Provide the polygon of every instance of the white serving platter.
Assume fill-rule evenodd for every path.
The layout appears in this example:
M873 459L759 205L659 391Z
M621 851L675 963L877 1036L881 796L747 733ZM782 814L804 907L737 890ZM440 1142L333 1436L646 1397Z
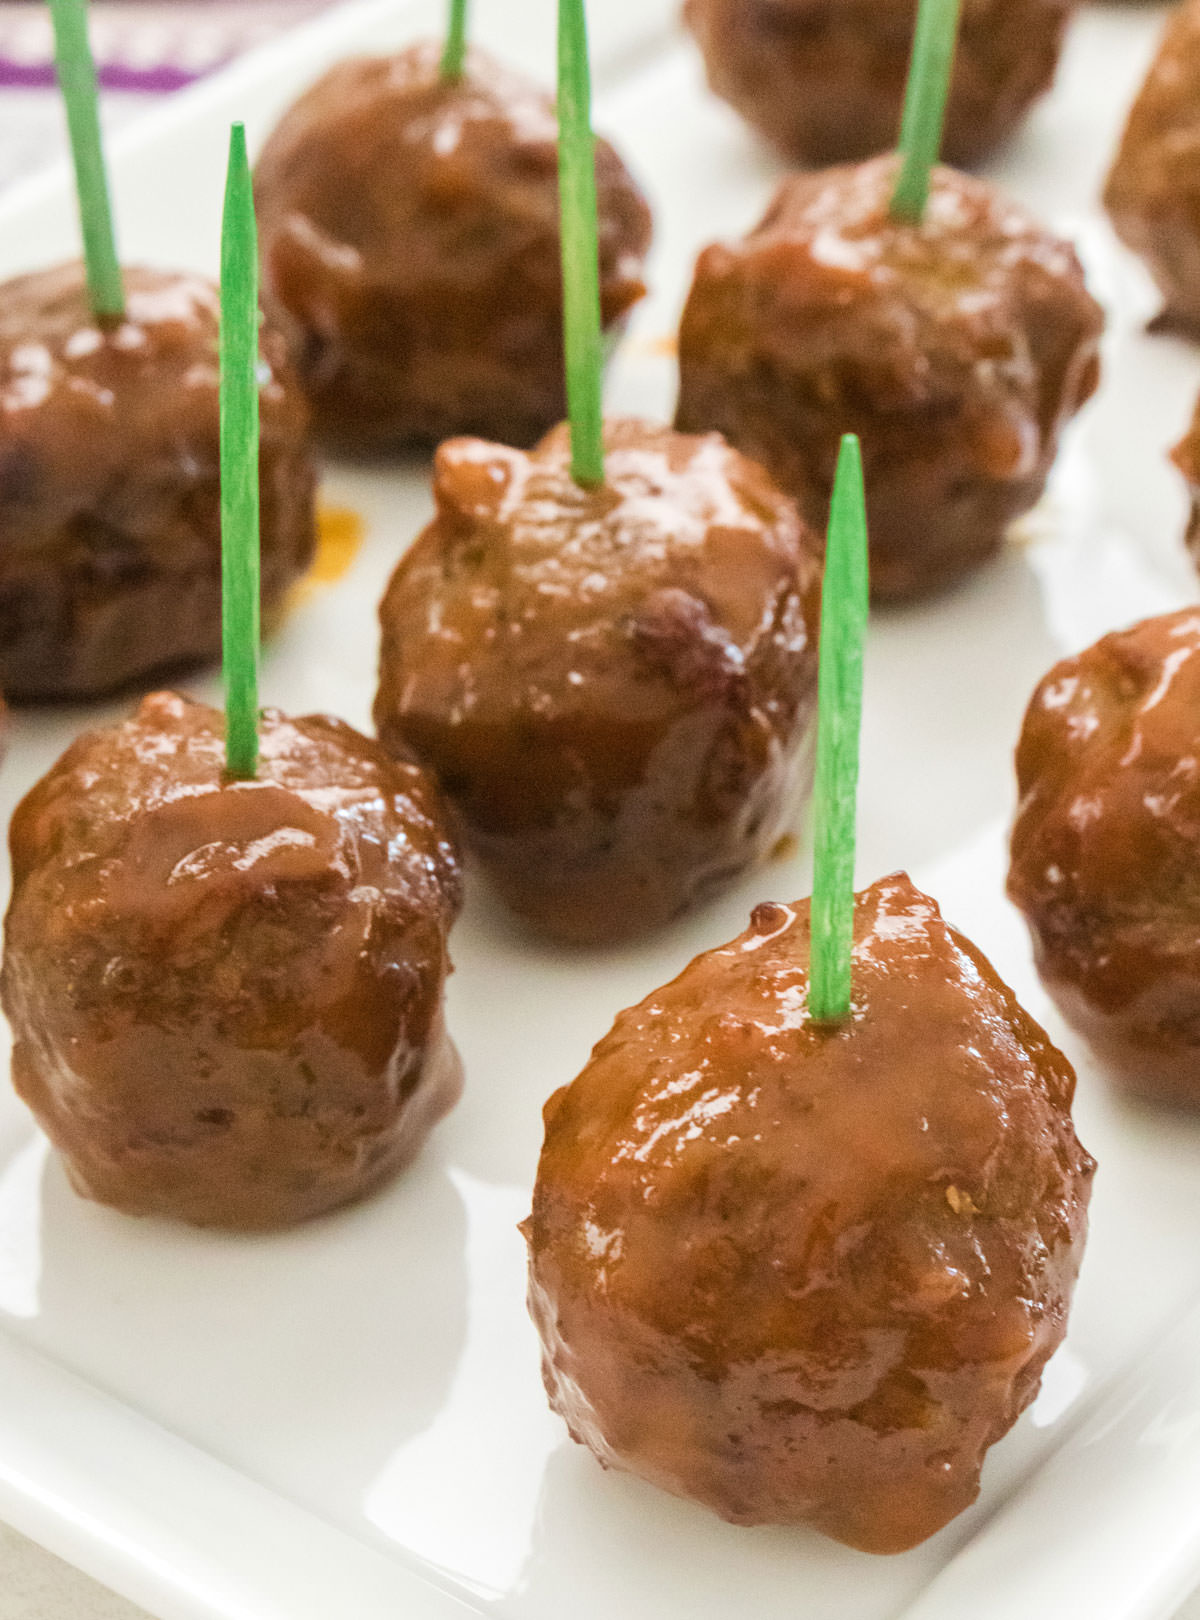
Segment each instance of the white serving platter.
M721 901L631 951L559 954L521 936L474 883L456 941L449 1017L467 1063L468 1093L412 1172L368 1205L280 1238L236 1240L124 1219L78 1200L17 1101L0 1094L0 1516L166 1620L432 1620L493 1613L505 1620L793 1620L1083 1620L1164 1620L1200 1577L1200 1126L1126 1107L1081 1060L1079 1131L1101 1163L1089 1251L1070 1335L1034 1408L991 1456L979 1505L923 1548L897 1559L869 1559L802 1532L737 1530L624 1476L604 1474L545 1408L515 1223L527 1211L546 1095L576 1072L617 1011L741 928L754 901L808 892L803 856L752 875ZM1111 627L1200 597L1182 546L1184 492L1163 456L1185 426L1200 379L1200 350L1142 333L1152 300L1139 268L1116 247L1095 203L1101 176L1162 16L1160 7L1094 7L1076 22L1060 83L996 173L1080 246L1111 317L1104 393L1072 432L1049 497L994 566L950 599L873 620L869 657L859 878L905 866L982 947L1076 1059L1034 976L1024 932L1002 895L1013 747L1027 695L1052 660ZM596 0L597 120L630 157L657 209L654 289L611 375L612 407L663 416L674 395L669 340L697 247L754 222L780 171L729 110L706 96L696 56L674 26L675 0ZM392 47L437 26L439 4L354 0L183 97L112 144L117 203L126 258L214 270L227 123L242 116L259 142L283 106L330 61L353 49ZM297 608L268 652L263 696L296 712L327 708L365 726L374 685L376 599L429 508L426 468L414 462L392 470L329 467L327 495L366 517L369 537L351 572ZM12 193L0 209L0 274L74 252L75 223L65 174ZM2 816L80 728L117 710L18 713L0 778ZM553 70L553 0L478 0L480 37L544 78Z

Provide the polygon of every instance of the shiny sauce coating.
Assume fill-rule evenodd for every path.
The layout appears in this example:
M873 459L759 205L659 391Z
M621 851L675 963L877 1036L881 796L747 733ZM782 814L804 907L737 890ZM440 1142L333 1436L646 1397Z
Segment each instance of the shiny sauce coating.
M803 164L827 164L865 158L893 148L899 132L917 10L917 0L686 0L685 17L703 51L712 88L789 157ZM1048 89L1055 75L1067 23L1077 8L1074 0L964 0L942 150L947 162L968 167L986 158L1016 129L1033 101Z
M1102 310L1090 295L1072 246L1044 231L1024 209L981 181L938 168L926 216L917 226L894 220L889 213L897 160L889 158L784 180L761 224L741 242L709 246L699 258L680 334L681 388L676 425L685 430L715 429L770 470L812 525L823 528L842 432L855 431L862 437L871 527L873 592L888 599L924 594L952 583L996 552L1009 525L1040 498L1064 425L1097 388Z
M1172 13L1156 57L1131 112L1105 191L1105 203L1121 239L1145 260L1164 297L1165 321L1194 336L1200 335L1200 0L1185 0Z
M1040 973L1064 1014L1088 1039L1115 1079L1133 1092L1188 1107L1200 1106L1200 642L1200 610L1184 609L1112 634L1051 670L1036 690L1025 718L1016 759L1020 804L1012 839L1009 894L1024 914L1032 932Z
M1061 1341L1083 1248L1093 1162L1078 1144L1070 1118L1074 1072L976 949L943 922L935 904L897 874L856 897L853 1017L843 1026L819 1027L808 1017L809 905L759 905L744 935L699 957L674 981L619 1016L577 1080L550 1098L528 1236L531 1310L543 1343L545 1387L575 1437L608 1466L624 1468L741 1524L808 1524L863 1551L897 1553L933 1534L976 1498L985 1453L1035 1396L1044 1364Z
M99 696L163 672L213 660L221 652L218 290L201 276L126 268L127 316L111 326L98 325L89 308L82 266L74 262L0 285L0 689L17 700ZM267 328L260 343L262 604L269 617L311 560L315 549L314 472L308 445L309 413L277 333Z
M131 721L82 736L21 802L9 830L14 876L0 989L14 1035L13 1083L59 1151L79 1192L119 1209L241 1230L287 1225L360 1197L404 1164L459 1093L461 1073L441 1021L448 932L460 902L457 857L429 778L335 719L264 714L260 771L252 782L225 779L222 715L171 693L148 696Z
M1172 458L1187 482L1191 508L1186 537L1187 547L1196 565L1200 568L1200 401L1199 399L1192 420L1183 438L1172 452Z
M459 814L466 838L510 905L537 928L573 943L593 943L631 935L660 924L765 854L791 823L810 782L819 586L814 542L770 479L714 435L692 438L635 420L609 421L605 483L593 491L574 484L566 429L555 430L531 455L475 440L453 440L439 449L435 477L437 516L396 570L381 608L383 639L375 722L386 745L410 749L434 770Z
M350 449L371 450L474 433L513 444L530 445L565 414L556 116L552 97L478 50L470 51L463 79L449 84L439 73L441 45L426 42L389 57L353 58L337 65L286 113L259 156L255 180L264 268L264 303L286 333L323 436ZM602 317L611 329L643 295L642 265L651 236L650 209L612 146L597 142Z

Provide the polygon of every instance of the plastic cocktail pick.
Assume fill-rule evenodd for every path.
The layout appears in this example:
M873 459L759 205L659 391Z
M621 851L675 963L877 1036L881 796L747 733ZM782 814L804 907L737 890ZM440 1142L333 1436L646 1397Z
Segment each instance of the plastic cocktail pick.
M445 81L454 82L462 78L464 72L467 46L467 30L468 0L450 0L450 13L445 45L440 65L440 75Z
M900 141L901 168L890 208L894 217L914 223L921 221L928 201L931 172L940 155L951 75L956 51L962 0L920 0Z
M559 0L559 87L558 94L560 201L564 296L564 325L568 411L571 438L572 476L583 487L599 486L604 476L603 412L602 401L603 357L598 240L598 212L595 167L595 139L591 124L591 92L585 0Z
M258 766L258 674L260 629L259 429L257 236L251 179L243 124L232 126L222 229L220 343L220 428L223 630L223 662L226 703L226 764L228 776L252 779Z
M815 840L809 1014L817 1022L838 1022L850 1015L857 797L863 685L864 640L868 615L868 535L860 442L855 435L843 436L832 502L826 552L820 635L817 762L814 804Z
M123 282L116 249L109 190L101 139L96 71L88 37L87 0L49 0L54 33L57 74L66 108L75 174L89 296L94 315L100 320L115 321L123 317L125 305Z

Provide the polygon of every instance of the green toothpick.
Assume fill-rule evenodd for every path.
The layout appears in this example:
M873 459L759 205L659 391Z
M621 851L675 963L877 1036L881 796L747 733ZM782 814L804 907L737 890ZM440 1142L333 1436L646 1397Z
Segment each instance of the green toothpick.
M868 611L868 537L860 442L855 435L845 435L842 442L832 501L825 561L820 640L817 762L814 807L815 831L814 882L811 909L812 942L809 997L810 1016L819 1023L842 1022L850 1012L857 794L862 704L864 642Z
M109 191L101 139L96 71L88 37L87 0L49 0L54 33L57 76L66 108L74 165L89 295L93 313L101 321L120 320L125 308L123 283L116 249Z
M559 0L558 58L559 168L567 395L572 457L572 477L583 487L596 487L604 481L604 456L602 400L603 351L601 322L597 192L595 170L595 139L591 124L591 92L585 0Z
M450 13L445 46L440 65L440 75L443 80L451 83L459 81L464 75L467 46L467 26L468 0L450 0Z
M257 233L244 127L238 122L232 126L222 229L220 343L220 426L223 624L223 663L226 699L226 770L232 778L253 778L258 764L258 670L260 631L259 438Z
M900 141L901 167L891 206L892 217L916 224L922 219L928 201L931 171L940 155L950 81L956 49L962 0L920 0Z

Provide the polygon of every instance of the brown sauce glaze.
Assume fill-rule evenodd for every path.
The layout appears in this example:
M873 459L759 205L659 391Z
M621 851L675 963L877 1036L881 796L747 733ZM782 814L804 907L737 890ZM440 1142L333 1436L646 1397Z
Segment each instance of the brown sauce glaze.
M897 144L917 15L917 0L687 0L683 14L704 55L711 87L789 158L801 164L841 164L891 150ZM942 147L947 163L969 167L988 158L1018 127L1033 103L1051 87L1075 0L965 0Z
M13 1082L64 1159L79 1192L121 1210L234 1229L271 1228L302 1220L361 1197L412 1158L431 1127L458 1099L462 1076L441 1017L448 931L459 906L458 860L427 774L334 719L265 713L260 772L252 783L225 780L222 715L170 693L147 697L131 721L82 736L21 803L10 828L14 880L0 989L14 1035Z
M894 148L898 139L917 11L917 0L686 0L685 17L705 56L711 87L792 160L811 165L854 161ZM1077 8L1074 0L965 0L943 145L946 162L969 167L987 158L1016 130L1034 100L1050 88L1057 67L1067 23Z
M1191 508L1186 537L1186 544L1195 564L1200 568L1200 401L1198 401L1191 423L1184 437L1172 452L1172 459L1187 481Z
M765 474L715 436L689 437L644 422L608 422L606 480L594 491L574 484L566 428L556 430L531 454L464 438L441 446L436 465L437 516L396 570L381 607L383 638L376 722L385 745L414 753L434 770L459 815L465 836L512 909L539 929L570 943L599 943L634 935L664 922L766 854L791 824L810 782L819 596L815 543Z
M386 450L407 443L432 445L455 434L470 433L528 446L565 415L556 117L553 98L479 51L471 51L463 80L448 84L439 76L440 45L412 46L394 57L352 59L336 66L285 115L263 149L256 171L266 306L286 333L323 437L354 451ZM597 143L602 316L611 330L643 295L642 265L651 237L650 209L616 153L603 139Z
M898 1553L930 1536L975 1500L985 1454L1035 1396L1044 1365L1061 1341L1084 1243L1093 1162L1078 1144L1070 1117L1075 1074L975 948L943 922L935 904L897 874L856 897L853 1018L843 1027L817 1027L808 1019L809 906L760 905L742 937L700 956L675 980L620 1016L579 1077L550 1099L528 1236L531 1311L542 1339L546 1390L574 1436L606 1465L627 1469L738 1524L807 1524L866 1552Z
M221 654L218 289L201 277L136 268L126 269L127 317L105 329L90 314L81 264L69 264L9 281L0 288L0 688L15 700L91 698L175 669L215 660ZM262 598L268 618L312 559L315 546L314 473L308 446L309 413L277 332L262 334L261 435Z
M1133 106L1105 192L1105 203L1122 241L1146 261L1164 297L1164 322L1200 337L1200 0L1186 0L1174 10L1151 70Z
M1200 609L1185 609L1110 635L1051 670L1036 690L1025 718L1016 759L1020 804L1013 836L1008 892L1029 923L1042 978L1069 1022L1084 1035L1115 1079L1132 1092L1183 1106L1200 1107L1200 644Z
M762 223L741 242L709 246L699 259L680 334L681 388L676 425L685 431L717 430L768 469L814 527L824 525L842 433L853 430L862 437L871 530L872 589L878 599L924 595L957 581L997 551L1010 524L1038 501L1056 454L1061 429L1098 386L1101 315L1071 245L1048 234L1021 208L981 181L938 168L926 217L919 226L896 222L889 213L897 160L891 158L784 180Z

